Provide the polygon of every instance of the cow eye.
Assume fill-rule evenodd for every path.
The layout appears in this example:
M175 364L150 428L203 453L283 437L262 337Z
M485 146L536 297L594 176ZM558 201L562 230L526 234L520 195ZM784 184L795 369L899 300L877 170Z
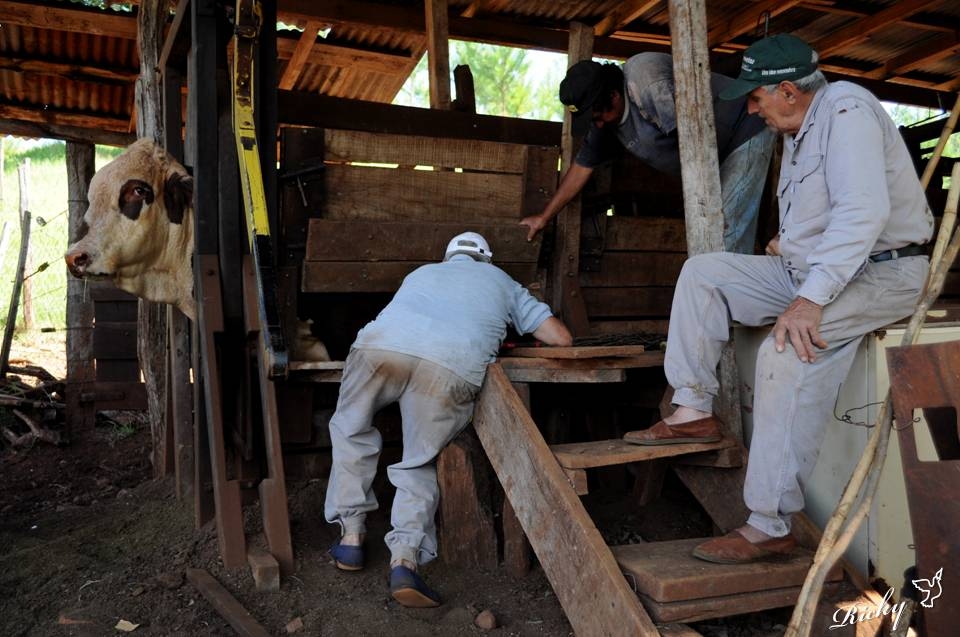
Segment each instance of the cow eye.
M142 186L136 186L134 189L134 194L142 198L146 198L150 195L151 191L150 187Z

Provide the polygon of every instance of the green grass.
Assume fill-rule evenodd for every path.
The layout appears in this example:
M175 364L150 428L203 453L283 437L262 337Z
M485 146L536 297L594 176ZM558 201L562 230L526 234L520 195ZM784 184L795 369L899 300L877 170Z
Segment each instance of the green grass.
M62 257L68 243L68 201L65 143L52 141L39 143L8 137L4 141L4 170L2 176L2 200L0 204L0 229L6 224L9 237L0 258L0 326L6 325L18 260L21 240L20 215L21 198L18 169L29 164L25 206L32 217L25 275L32 299L33 328L63 331L65 327L66 285L68 275ZM97 146L96 167L100 167L120 153L122 149ZM19 330L25 328L22 296L16 322Z

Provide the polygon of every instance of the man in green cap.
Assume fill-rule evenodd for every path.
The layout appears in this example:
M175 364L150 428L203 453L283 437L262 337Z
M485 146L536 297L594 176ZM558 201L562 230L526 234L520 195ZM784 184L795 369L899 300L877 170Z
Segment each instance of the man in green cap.
M739 563L789 553L796 543L790 533L791 514L804 509L802 486L812 473L840 386L849 371L862 336L910 315L919 299L929 267L925 245L933 234L933 217L900 131L874 95L857 85L842 81L829 83L817 68L817 55L804 41L783 33L759 41L746 50L739 79L722 93L724 100L747 97L749 109L785 138L779 184L779 234L769 243L765 257L713 252L688 259L676 284L664 366L677 411L649 429L626 434L625 439L636 444L665 444L717 438L720 424L711 412L718 387L716 368L733 320L749 326L774 325L757 353L752 438L743 495L751 514L741 528L697 546L693 555L710 562Z
M524 218L521 223L529 228L528 239L532 239L586 184L596 167L613 159L625 149L651 167L674 176L680 176L680 166L672 59L668 54L647 52L632 57L622 66L585 60L572 65L560 85L559 98L573 115L573 130L576 135L586 134L575 160L563 177L557 191L541 213ZM712 74L711 79L721 177L722 203L725 221L724 242L725 250L753 254L758 212L775 136L765 129L761 120L748 114L745 99L721 101L718 94L734 81L720 74Z

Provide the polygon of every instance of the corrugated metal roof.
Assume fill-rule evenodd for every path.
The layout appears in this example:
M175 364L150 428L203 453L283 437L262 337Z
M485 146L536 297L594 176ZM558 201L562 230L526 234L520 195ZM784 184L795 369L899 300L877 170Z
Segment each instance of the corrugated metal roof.
M138 70L135 13L102 11L53 0L0 0L0 132L46 131L63 137L65 129L78 127L120 132L130 131L134 106L134 83ZM900 86L900 100L936 102L931 90L950 92L960 90L960 3L955 0L865 0L851 5L819 0L745 3L740 0L708 0L708 27L718 54L741 51L768 28L772 33L789 31L814 43L830 45L822 60L825 69L867 82L885 80L869 88ZM293 79L293 90L383 102L391 101L426 49L423 0L354 0L348 4L331 0L279 0L279 17L302 28L309 19L331 28ZM608 37L597 36L595 50L616 58L669 42L669 18L666 0L453 0L449 2L450 37L562 50L566 45L566 28L574 19L593 27L607 24ZM300 37L298 32L283 31L278 46L281 77ZM757 8L770 7L769 21Z

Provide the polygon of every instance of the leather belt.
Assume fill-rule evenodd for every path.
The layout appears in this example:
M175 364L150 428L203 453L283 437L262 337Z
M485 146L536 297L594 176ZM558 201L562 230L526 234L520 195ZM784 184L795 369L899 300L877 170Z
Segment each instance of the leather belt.
M923 255L927 255L927 246L914 244L893 250L887 250L870 256L869 259L872 262L879 262L906 257Z

